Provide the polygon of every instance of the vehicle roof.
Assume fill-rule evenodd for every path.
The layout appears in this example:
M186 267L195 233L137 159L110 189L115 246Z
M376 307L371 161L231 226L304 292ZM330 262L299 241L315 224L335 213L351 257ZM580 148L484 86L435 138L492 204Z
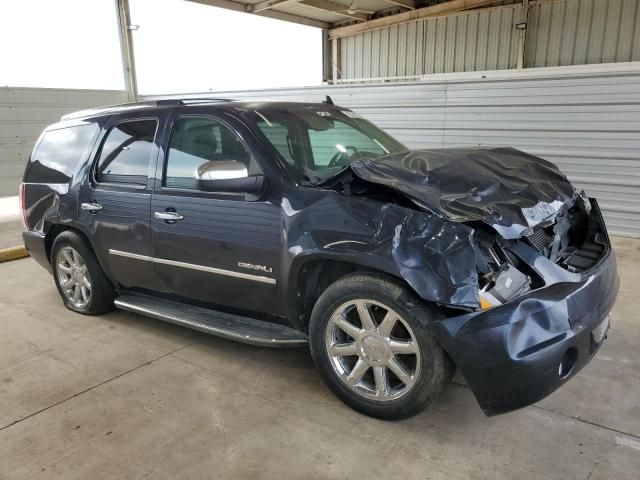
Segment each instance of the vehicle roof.
M332 103L290 102L274 101L237 101L229 99L209 98L186 98L184 99L164 99L108 106L74 112L62 116L60 121L62 122L107 116L120 113L126 113L139 111L149 113L170 108L180 107L188 109L190 107L210 107L223 109L244 110L265 110L312 107L332 108L341 109Z

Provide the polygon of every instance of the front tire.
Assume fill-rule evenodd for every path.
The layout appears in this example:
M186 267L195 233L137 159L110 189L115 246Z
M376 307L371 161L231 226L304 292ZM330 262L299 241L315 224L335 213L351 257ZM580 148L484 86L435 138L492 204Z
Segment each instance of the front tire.
M51 253L51 261L55 284L66 307L71 310L82 314L93 315L105 313L114 309L113 301L115 294L112 286L102 270L91 248L80 235L72 231L64 231L57 236L53 243Z
M454 370L452 362L430 333L427 327L429 320L440 320L442 316L435 308L417 299L413 293L390 277L373 274L352 274L337 281L325 290L314 307L310 322L310 346L313 359L330 389L345 403L360 412L373 417L391 420L411 417L428 407L440 394L452 377Z

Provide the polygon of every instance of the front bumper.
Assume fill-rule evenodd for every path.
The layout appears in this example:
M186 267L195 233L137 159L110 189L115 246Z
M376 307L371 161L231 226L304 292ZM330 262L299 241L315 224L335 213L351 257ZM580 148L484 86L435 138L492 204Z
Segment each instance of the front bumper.
M531 292L501 306L486 310L449 318L434 324L434 333L463 374L485 414L490 415L505 413L537 402L558 388L589 362L602 342L596 342L592 333L607 317L614 303L619 287L615 256L612 249L606 255L593 270L576 281L560 281ZM569 357L571 368L560 373L560 364Z

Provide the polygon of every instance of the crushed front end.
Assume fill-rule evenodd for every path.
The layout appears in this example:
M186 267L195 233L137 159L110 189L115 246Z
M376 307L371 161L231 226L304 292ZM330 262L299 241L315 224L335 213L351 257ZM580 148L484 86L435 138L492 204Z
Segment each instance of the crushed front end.
M590 360L608 333L608 317L619 288L615 259L597 201L579 193L554 164L516 149L497 147L418 150L372 159L358 160L323 185L350 197L363 197L388 202L378 215L368 215L381 226L363 248L367 253L392 258L393 264L386 270L401 276L422 299L440 306L447 318L431 323L433 333L460 369L487 415L501 414L539 401L564 383ZM382 246L392 230L394 234L389 253Z
M503 413L537 402L555 390L588 363L605 339L609 325L609 313L613 306L619 287L615 258L597 202L582 196L577 197L551 218L522 233L521 237L508 240L488 230L478 229L475 237L480 307L447 318L434 324L434 333L460 369L487 416Z

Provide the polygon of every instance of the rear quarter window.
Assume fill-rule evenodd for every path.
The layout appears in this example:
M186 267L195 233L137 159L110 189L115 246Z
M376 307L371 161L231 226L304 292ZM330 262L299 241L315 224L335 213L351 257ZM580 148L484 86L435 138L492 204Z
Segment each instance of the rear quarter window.
M34 151L26 168L24 179L24 183L68 183L79 163L87 157L95 139L99 129L95 123L75 126L46 131Z

